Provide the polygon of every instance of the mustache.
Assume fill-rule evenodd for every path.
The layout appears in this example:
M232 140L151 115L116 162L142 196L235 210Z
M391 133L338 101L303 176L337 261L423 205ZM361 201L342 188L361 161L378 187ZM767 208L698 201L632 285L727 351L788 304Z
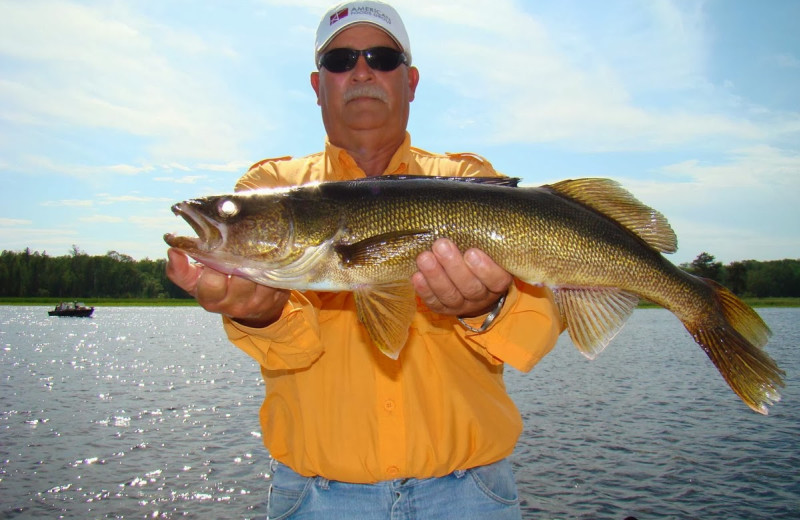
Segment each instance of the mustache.
M361 86L356 86L344 92L344 101L345 103L357 98L364 97L372 98L388 103L388 94L381 87L374 85L365 85Z

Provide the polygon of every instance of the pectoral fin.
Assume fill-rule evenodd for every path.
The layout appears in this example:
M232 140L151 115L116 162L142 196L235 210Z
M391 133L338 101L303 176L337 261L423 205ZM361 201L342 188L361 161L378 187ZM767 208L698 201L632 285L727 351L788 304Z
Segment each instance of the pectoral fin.
M408 338L409 328L416 310L416 302L412 285L407 280L390 284L366 287L355 291L355 300L359 319L365 326L373 342L384 354L393 359L397 359Z
M433 234L427 231L415 230L404 230L373 236L351 244L338 244L333 247L339 256L342 266L361 266L379 263L388 259L404 256L419 249L421 245L425 246L433 241Z
M620 331L638 303L638 296L615 288L560 288L554 290L554 296L563 320L567 325L571 339L577 348L589 359L594 359Z

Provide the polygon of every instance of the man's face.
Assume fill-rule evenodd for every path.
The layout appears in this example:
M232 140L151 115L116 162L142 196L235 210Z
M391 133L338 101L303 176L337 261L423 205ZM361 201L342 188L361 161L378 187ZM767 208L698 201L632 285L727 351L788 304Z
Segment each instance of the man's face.
M396 134L404 135L409 115L409 104L413 99L419 77L416 68L401 65L395 70L386 72L374 70L368 66L364 57L360 56L355 67L348 71L337 73L331 72L323 67L319 72L312 73L311 82L322 110L323 121L331 143L346 148L353 143L352 138L356 133L380 130L392 136ZM361 50L374 47L389 47L400 50L398 46L387 33L371 25L355 25L344 30L333 39L324 51L340 48Z

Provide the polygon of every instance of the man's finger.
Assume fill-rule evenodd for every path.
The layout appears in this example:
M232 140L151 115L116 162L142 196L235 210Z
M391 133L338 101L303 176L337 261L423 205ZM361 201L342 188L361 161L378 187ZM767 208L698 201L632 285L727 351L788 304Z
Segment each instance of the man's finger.
M202 271L202 266L190 264L188 256L176 249L171 248L167 251L168 257L168 261L166 267L166 275L171 281L188 293L194 296L197 281Z
M203 305L215 305L222 301L225 297L227 292L229 279L228 276L212 269L203 269L201 274L197 281L196 290L196 299Z
M450 276L442 264L441 255L434 252L426 251L419 255L417 261L417 266L420 272L424 277L430 290L444 307L457 307L461 305L464 299L459 289L453 282ZM437 244L433 247L442 250L448 249L448 244ZM446 263L450 258L450 252L439 251L447 258ZM425 303L431 303L427 299Z
M489 292L496 294L501 294L505 292L512 281L512 276L506 271L492 260L485 252L474 248L466 251L464 255L464 261L471 271L481 282Z

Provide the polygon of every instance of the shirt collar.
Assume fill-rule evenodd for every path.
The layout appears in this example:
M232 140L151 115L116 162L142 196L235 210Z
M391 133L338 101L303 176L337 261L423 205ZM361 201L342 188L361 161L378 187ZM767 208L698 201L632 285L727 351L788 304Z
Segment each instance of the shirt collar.
M325 144L325 153L328 161L326 161L331 173L330 180L350 180L366 177L365 173L356 163L350 154L344 149L334 145L326 137ZM404 140L395 152L389 162L388 166L382 175L396 175L408 173L408 168L412 158L411 155L410 134L406 132Z

